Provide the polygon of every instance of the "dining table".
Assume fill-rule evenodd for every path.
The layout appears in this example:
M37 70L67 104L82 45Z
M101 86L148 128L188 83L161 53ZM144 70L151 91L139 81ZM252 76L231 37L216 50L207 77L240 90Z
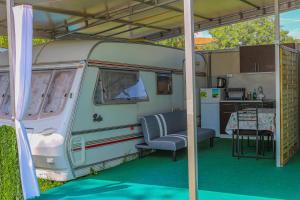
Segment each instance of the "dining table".
M258 126L258 130L263 130L270 131L274 133L275 133L275 127L276 129L275 122L275 108L258 108L257 112ZM232 135L234 131L238 129L237 118L237 112L233 112L230 117L226 126L225 132L229 135ZM248 120L250 121L240 121L239 124L239 129L250 130L256 130L256 121L252 121ZM257 116L252 116L255 117Z

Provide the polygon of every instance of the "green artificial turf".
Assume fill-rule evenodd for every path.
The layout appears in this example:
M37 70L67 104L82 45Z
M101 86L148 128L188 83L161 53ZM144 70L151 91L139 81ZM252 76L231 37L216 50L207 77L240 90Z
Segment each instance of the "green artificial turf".
M275 168L275 160L258 160L246 158L239 159L231 157L231 144L230 140L222 140L220 139L216 141L214 148L209 148L207 143L201 144L199 150L198 158L199 172L199 199L204 200L220 199L229 200L239 199L240 200L281 199L300 199L300 155L298 154L283 168ZM142 159L132 161L110 169L103 171L96 175L85 177L68 183L43 193L39 199L78 199L133 200L187 199L188 197L188 185L187 162L186 151L180 151L176 162L171 161L171 154L168 152L156 152Z

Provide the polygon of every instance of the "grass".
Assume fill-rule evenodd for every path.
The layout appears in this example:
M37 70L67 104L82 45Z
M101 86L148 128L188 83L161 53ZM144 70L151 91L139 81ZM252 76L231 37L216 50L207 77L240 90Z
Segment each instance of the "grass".
M38 181L41 193L42 192L44 192L50 189L60 186L64 184L64 182L60 182L54 181L43 179L38 179Z

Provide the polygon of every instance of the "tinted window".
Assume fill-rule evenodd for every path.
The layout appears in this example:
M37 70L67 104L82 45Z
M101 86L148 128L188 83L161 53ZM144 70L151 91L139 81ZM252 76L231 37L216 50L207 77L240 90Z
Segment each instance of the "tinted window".
M36 119L41 113L45 115L49 113L56 114L60 112L63 108L69 95L70 90L72 85L75 73L75 70L47 70L43 71L32 71L31 90L31 94L29 103L25 118L28 119ZM10 95L9 82L9 78L8 73L0 73L0 117L7 118L11 116Z
M27 118L33 118L38 116L36 115L38 115L44 99L45 98L48 86L51 79L52 71L36 71L32 73L31 88L31 96L30 101L27 112L26 114Z
M172 74L170 73L159 73L155 74L157 75L157 94L160 95L165 95L172 94Z
M57 113L61 111L62 110L69 95L70 90L72 85L75 73L75 71L73 70L65 70L67 71L61 70L59 70L54 72L52 81L51 81L47 94L44 105L42 111L42 113L46 114L53 113Z
M138 72L126 71L102 70L100 70L96 86L94 98L94 102L97 104L106 103L121 103L141 101L147 100L148 98L143 82L140 78L139 80Z

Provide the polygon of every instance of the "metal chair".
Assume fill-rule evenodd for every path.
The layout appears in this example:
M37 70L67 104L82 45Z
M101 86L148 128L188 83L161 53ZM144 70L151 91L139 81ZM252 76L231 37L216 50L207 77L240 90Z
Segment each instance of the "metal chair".
M275 136L273 132L267 131L259 131L260 138L262 149L262 154L263 158L275 159L275 138L274 138ZM270 149L270 146L272 147L272 151L273 155L270 157L265 157L265 137L267 137L267 141L268 149ZM270 141L271 141L271 145L270 145ZM271 137L271 140L270 139Z
M232 136L233 146L232 154L239 159L242 157L250 157L258 159L259 157L259 144L260 134L258 128L258 107L261 105L255 104L256 105L250 104L242 104L237 106L236 105L237 128ZM256 155L254 156L244 155L243 144L244 137L248 137L248 147L249 145L249 138L251 137L255 137L256 143L255 147L256 149ZM255 129L248 130L246 129L240 129L240 127L242 123L254 123L255 125Z

